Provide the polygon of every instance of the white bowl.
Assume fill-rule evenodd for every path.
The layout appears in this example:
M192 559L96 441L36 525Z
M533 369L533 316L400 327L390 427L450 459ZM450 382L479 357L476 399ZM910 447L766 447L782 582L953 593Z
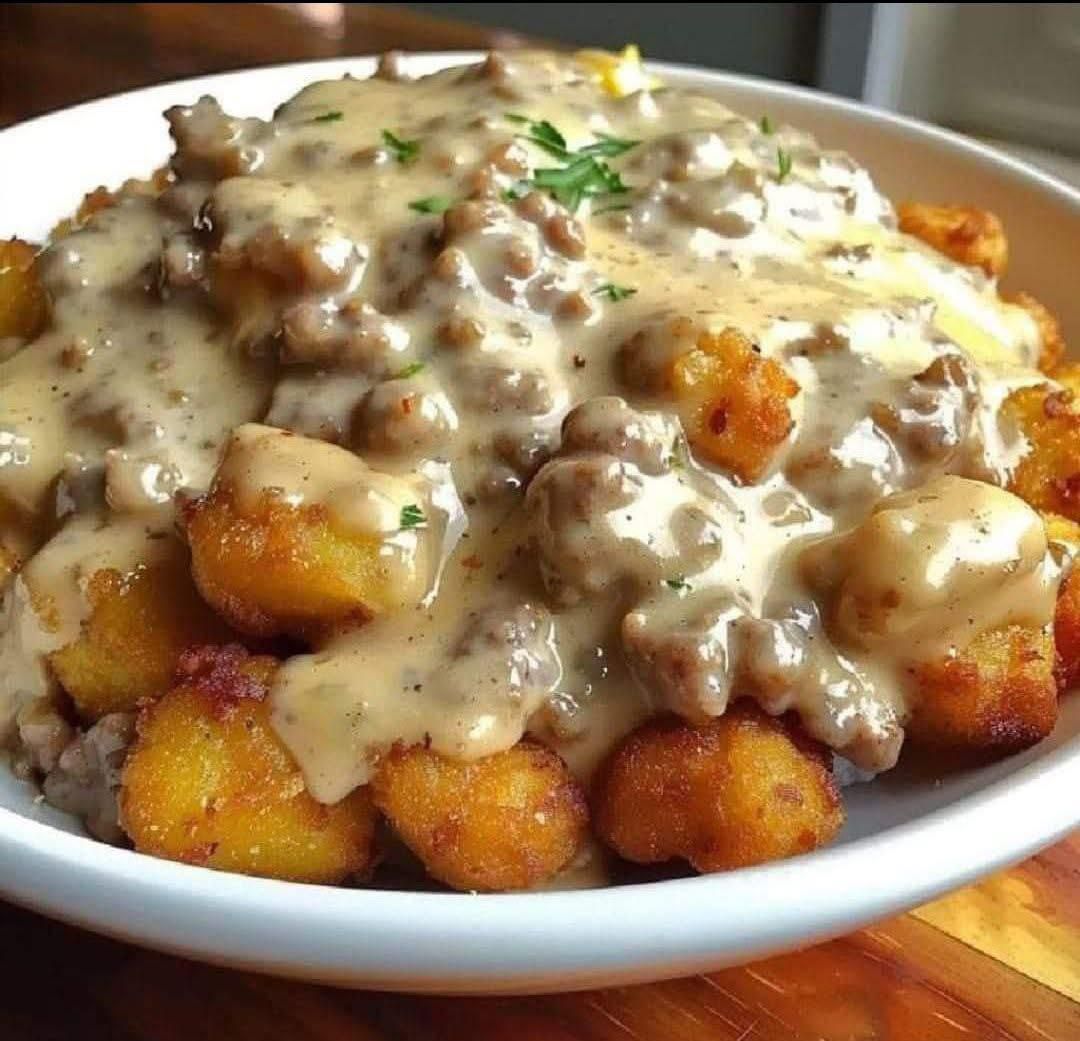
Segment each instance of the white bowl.
M835 847L793 860L712 876L582 891L483 896L326 888L236 876L154 859L87 840L71 820L39 803L33 790L0 769L0 893L41 912L118 937L213 962L345 985L441 992L526 992L621 984L714 969L835 935L907 908L1030 854L1080 824L1080 699L1079 695L1065 701L1057 729L1047 742L992 766L929 777L909 765L846 794L850 821ZM991 208L1003 216L1013 248L1011 284L1033 291L1062 318L1075 343L1080 340L1080 294L1075 293L1075 264L1080 258L1080 194L1024 164L947 132L810 91L696 69L656 66L666 80L713 92L739 110L801 125L864 162L893 197L966 202ZM212 92L230 112L268 115L276 104L313 79L371 72L373 60L361 58L258 69L164 85L79 106L0 132L0 167L4 172L0 227L5 235L41 236L93 186L151 170L169 153L161 110ZM410 59L416 71L428 71L475 56L425 55Z

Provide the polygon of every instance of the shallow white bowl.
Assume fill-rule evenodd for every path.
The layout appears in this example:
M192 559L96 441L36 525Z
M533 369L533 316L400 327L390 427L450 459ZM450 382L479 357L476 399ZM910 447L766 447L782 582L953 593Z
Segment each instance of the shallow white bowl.
M154 859L89 841L72 821L34 801L34 791L0 768L0 894L31 908L104 933L208 961L340 984L403 990L457 992L542 991L634 982L712 969L829 937L902 910L1032 853L1080 824L1080 694L1067 700L1056 732L1035 749L991 766L930 778L909 765L846 794L850 821L835 847L786 862L720 875L585 891L491 896L336 889L233 876ZM1075 266L1080 257L1080 194L1023 164L942 130L804 90L701 70L658 65L665 79L715 93L738 110L803 126L866 163L893 197L966 202L991 208L1004 218L1012 246L1011 285L1031 289L1062 318L1074 342L1080 342L1080 296L1075 289ZM0 231L34 238L75 207L85 189L151 170L169 154L161 109L212 92L230 112L264 114L310 80L371 72L373 61L362 58L268 68L168 84L67 109L0 133ZM474 56L425 55L412 58L415 71L427 71Z

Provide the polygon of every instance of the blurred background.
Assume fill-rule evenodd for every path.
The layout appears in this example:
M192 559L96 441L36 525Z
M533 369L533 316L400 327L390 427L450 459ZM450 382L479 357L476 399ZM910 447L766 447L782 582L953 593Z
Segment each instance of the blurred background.
M452 49L535 44L617 46L633 40L649 58L688 62L811 86L946 125L997 143L1080 185L1080 4L959 4L667 3L663 4L545 3L337 4L8 4L0 7L0 126L105 93L170 79L258 64L402 49Z

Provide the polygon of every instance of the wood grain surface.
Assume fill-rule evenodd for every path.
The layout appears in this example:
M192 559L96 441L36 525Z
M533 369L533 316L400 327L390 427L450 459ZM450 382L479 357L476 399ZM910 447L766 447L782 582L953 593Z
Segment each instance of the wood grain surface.
M505 1038L521 1041L977 1041L1080 1041L1080 835L1023 864L902 917L806 951L704 976L644 986L549 997L478 999L424 998L340 991L201 966L90 935L0 903L0 1041L192 1041L205 1038L253 1041L474 1041ZM465 48L518 43L507 34L373 5L7 4L0 7L0 126L76 101L158 81L268 62L375 52L390 48Z

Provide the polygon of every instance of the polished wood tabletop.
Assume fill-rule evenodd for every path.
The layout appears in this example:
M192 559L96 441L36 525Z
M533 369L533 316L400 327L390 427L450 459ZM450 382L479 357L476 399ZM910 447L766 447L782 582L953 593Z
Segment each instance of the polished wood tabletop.
M262 1041L479 1041L509 1037L519 1041L1039 1041L1080 1041L1080 839L1079 834L1027 862L921 909L812 949L702 976L639 987L532 998L429 998L343 991L202 966L119 944L0 903L0 1040L13 1041L194 1041L205 1038ZM514 45L514 35L373 5L7 4L0 7L0 126L74 102L163 80L263 63L376 52L390 48L443 49ZM567 943L574 943L573 923L567 923Z

